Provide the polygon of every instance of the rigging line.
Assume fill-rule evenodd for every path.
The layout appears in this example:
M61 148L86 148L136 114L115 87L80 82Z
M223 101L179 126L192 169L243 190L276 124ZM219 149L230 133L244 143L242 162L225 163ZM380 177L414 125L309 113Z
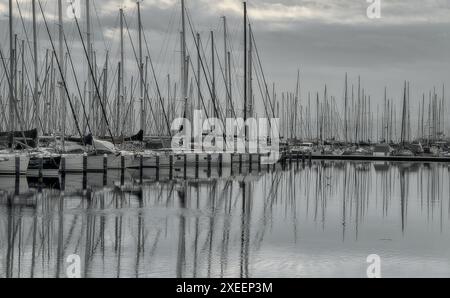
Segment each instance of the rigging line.
M146 35L144 30L142 30L142 34L146 47L148 57L150 64L156 87L158 96L161 104L164 116L168 130L169 135L171 138L171 126L170 128L168 117L166 113L161 94L159 84L157 80L152 58L151 57L147 41ZM145 86L145 90L146 96L149 97L148 93L148 86ZM150 104L150 101L148 97L148 100Z
M97 22L99 25L101 34L101 38L104 44L106 50L110 49L109 48L107 44L104 36L102 24L101 25L100 19L98 13L97 7L96 6L95 1L92 1L92 2L94 9L97 21Z
M217 103L218 107L218 113L217 111L218 116L220 112L222 118L224 118L223 108L220 103L217 99L218 98L217 93L217 84L215 84L215 90L214 99ZM219 64L222 76L224 78L223 68L222 67L220 61L220 56L219 58L217 51L217 49L214 45L214 51L216 54L218 59L217 59Z
M26 28L22 14L22 13L18 0L16 0L17 8L18 6L18 11L20 16L21 22L25 35L27 42L28 47L31 54L33 64L35 60L35 58L33 52L31 48L30 42Z
M73 63L72 57L68 46L65 34L63 34L65 45L66 45L67 53L73 73L74 78L79 96L80 96L80 100L82 107L84 116L87 121L86 121L88 129L90 134L92 134L92 131L89 123L89 119L86 113L85 103L81 100L82 98L81 90L79 84L76 74L75 69Z
M75 121L76 127L80 135L81 138L82 136L82 135L76 115L69 92L67 86L66 81L63 74L59 60L59 59L56 54L56 51L54 45L47 22L40 0L38 0L39 5L43 18L45 25L50 41L58 68L62 78L63 84L69 103L73 116ZM84 146L85 144L84 139L82 138L82 142Z
M252 63L254 67L258 85L258 89L259 89L264 106L266 115L269 119L270 117L269 112L267 106L267 93L265 94L263 94L263 88L261 85L260 72L256 67L254 59ZM271 128L272 124L269 120L269 125Z
M229 38L229 44L231 56L232 70L231 68L229 72L234 71L235 75L234 77L237 77L237 70L236 61L241 61L242 57L242 56L238 54L240 53L238 50L236 55L235 46L235 44ZM243 92L241 84L241 83L240 79L239 82L234 81L234 86L236 86L238 93L238 94L241 98L243 96ZM236 26L233 32L230 32L230 36L235 36L239 30L240 26ZM228 24L230 23L229 21Z
M117 91L116 88L113 88L113 84L110 84L110 89L107 93L107 97L105 98L111 98L111 93L114 91L112 90ZM113 75L114 82L116 81L118 74L119 76L119 71L118 67L119 66L115 67L114 76ZM111 103L108 101L107 100L106 104L110 114L113 114L113 112L111 108ZM116 97L115 95L114 97Z
M275 119L274 107L273 109L271 98L270 100L270 95L267 88L267 82L264 74L264 70L263 70L259 53L255 38L253 32L253 30L251 30L251 34L250 34L253 41L254 46L257 57L259 68L260 66L262 77L263 75L263 80L265 87L267 95L270 105L273 116Z
M80 28L78 20L75 14L74 13L74 17L78 31L83 47L85 54L88 59L88 64L89 68L92 78L94 78L94 75L91 63L82 34ZM114 139L109 123L103 102L99 100L103 116L104 116L108 131L111 137L112 142L115 147L115 143ZM101 98L97 82L94 81L95 90L97 94L98 99Z
M16 2L18 9L21 21L22 26L24 31L27 42L28 47L30 51L30 53L32 53L31 46L29 40L28 34L24 22L21 9L19 4L18 0L16 0ZM33 54L31 54L33 62L34 62L35 57L34 59ZM28 80L30 85L31 86L29 78ZM21 50L24 51L24 49Z
M193 26L191 22L190 12L186 8L186 14L194 41L196 48L197 52L199 52L204 56L202 57L204 61L208 61L204 48L200 46L197 46L197 44L194 32L198 32L199 31L195 31ZM212 72L209 68L209 66L207 62L205 66L202 65L203 70L205 77L209 78L210 81L212 81ZM208 48L210 41L212 43L210 34L208 34L208 37L205 48ZM212 92L210 92L211 94L211 98L215 97L214 96ZM210 84L207 79L207 84L209 85ZM207 73L205 70L206 67Z
M266 113L266 116L269 117L269 114L267 108L267 104L265 100L264 99L265 96L264 96L261 86L260 77L257 70L256 72L255 70L255 73L258 85L258 88L261 94L263 103L264 104L264 108ZM269 120L269 124L271 127L271 124Z
M0 86L2 86L4 80L6 76L5 77L5 73L4 72L0 80Z
M267 99L269 102L273 118L275 118L275 113L274 109L272 105L272 101L269 94L267 84L262 66L259 54L258 47L257 47L255 38L253 32L253 30L250 30L250 38L252 38L255 51L257 55L257 58L260 69L261 74L263 78L263 81L267 97ZM275 126L275 129L279 130L278 124L276 128ZM269 117L269 116L266 110L267 117ZM263 96L263 102L265 97L266 96ZM271 127L271 121L269 121Z
M126 18L124 13L124 20L128 35L132 48L135 59L139 69L139 72L141 72L141 66L139 62L134 44L130 33ZM151 104L149 96L146 97L148 97L148 99L152 115L153 115L154 119L156 119L156 117ZM141 81L145 86L144 80L142 75ZM147 92L147 90L145 90L146 92ZM141 78L141 75L140 76ZM136 83L137 85L137 82Z
M220 61L219 55L216 47L214 47L216 55L218 59L218 61L219 67L221 71L222 77L224 79L224 83L226 83L227 80L225 77L225 76L222 65ZM225 84L227 102L229 98L230 99L231 99L231 90L229 90L229 86L226 85L228 84ZM237 118L236 115L235 109L232 100L230 100L229 99L234 116L234 118ZM223 114L223 111L222 112Z
M208 111L207 107L206 107L202 93L202 92L200 89L199 96L200 94L200 99L202 103L202 107L203 106L206 117L207 118L209 118ZM193 72L194 76L194 78L197 84L198 84L199 78L198 80L197 73L195 72ZM189 59L191 66L192 67L194 67L192 60L193 59Z
M25 70L25 75L27 79L29 85L32 86L31 81L29 77L29 73L27 68L25 64L24 68ZM34 102L35 106L38 101L34 98L34 88L30 88L30 91L32 96L33 104ZM37 117L38 117L39 123L41 127L41 128L43 132L43 126L41 118L37 115L34 116ZM17 101L17 93L15 97ZM33 120L32 118L31 120Z
M237 96L234 96L234 98L242 98L243 96L242 83L240 80L236 81L235 79L233 86L235 86L235 91L237 88ZM231 67L230 72L233 72L234 74L234 78L242 77L237 70L238 67L236 65L236 60L231 57L230 56L231 62ZM239 58L238 56L238 61L241 60L240 56ZM229 52L232 53L234 52Z
M167 27L167 29L164 33L165 36L162 42L162 45L159 52L157 56L157 60L155 61L160 61L164 62L169 52L168 50L170 42L171 42L171 36L170 32L172 32L175 24L175 18L176 10L177 9L173 8L169 19L169 23ZM158 76L161 76L162 68L162 66L158 73Z
M202 103L203 109L204 107L205 114L207 118L208 119L209 119L208 112L208 110L205 104L201 90L199 90L200 99ZM197 74L194 70L193 74L197 84L199 79L197 78ZM194 69L194 66L192 60L193 59L189 59L192 69ZM226 128L224 121L221 119L218 120L222 120L222 124L224 129ZM227 144L227 140L225 137L224 140L225 144ZM201 59L200 57L200 61L202 61Z
M131 109L131 107L134 103L134 94L136 90L138 82L137 79L135 83L134 81L134 84L131 84L130 97L129 104L128 102L126 112L125 114L123 118L124 118L123 120L122 127L125 127L126 121L129 113ZM132 79L133 81L133 78Z
M19 113L18 110L16 102L17 102L16 97L17 94L16 93L15 88L12 87L13 84L10 79L7 73L7 68L5 63L5 59L3 57L3 53L0 47L0 57L2 61L3 66L6 74L7 80L11 89L12 89L13 99L13 104L16 115L18 119L19 124L21 128L21 133L23 138L25 142L26 143L26 138L24 131L23 123ZM12 130L13 137L14 139L14 133ZM25 144L27 148L28 147L29 148L30 147L26 144ZM14 144L11 145L14 146Z
M125 13L124 15L124 20L127 30L128 34L135 58L137 64L140 71L141 73L141 66L139 62L135 48L131 36L126 19ZM148 86L145 86L143 75L140 75L141 83L144 83L144 89L149 105L151 112L154 118L154 120L156 120L156 116L152 107L148 93ZM166 119L166 124L169 131L169 135L171 136L170 130L171 128L168 120L163 106L163 102L161 96L159 96L160 102L162 106L163 112ZM157 87L159 95L160 95L159 91L159 87L158 87ZM145 34L143 34L144 38L145 41ZM156 83L157 85L158 86L157 81ZM156 78L155 77L155 82L156 80Z
M0 129L4 130L2 129L7 126L7 120L5 108L6 108L3 104L2 98L0 95L0 105L1 113L2 117L0 125Z
M208 80L204 64L202 59L200 59L201 64L203 72L204 72L206 81L212 100L213 105L216 115L220 115L219 114L213 94L210 83ZM187 13L187 17L190 29L191 29L191 31L197 51L200 51L200 49L196 39L195 36L192 25L189 15L189 13ZM220 119L221 120L223 127L226 127L223 119L224 118Z
M29 86L33 86L31 84L31 81L29 77L29 73L27 68L26 65L23 65L24 73L23 75L26 76ZM18 57L25 53L22 51L26 50L24 49L21 47L20 46L21 50L18 54L19 54ZM34 100L34 93L32 91L33 98L33 102ZM18 95L16 93L16 98L18 102L19 100L17 98ZM23 99L22 97L20 101L23 101ZM16 66L16 68L18 67L18 63ZM23 84L26 82L20 82ZM40 117L39 120L40 122ZM26 122L25 119L24 121ZM17 69L15 70L17 71ZM19 71L20 73L20 70ZM31 90L30 91L31 93Z

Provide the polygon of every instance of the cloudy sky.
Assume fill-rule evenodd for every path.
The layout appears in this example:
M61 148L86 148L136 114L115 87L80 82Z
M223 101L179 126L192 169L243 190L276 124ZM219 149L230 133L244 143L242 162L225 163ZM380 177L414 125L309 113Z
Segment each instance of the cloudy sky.
M368 1L362 0L250 0L248 4L250 18L267 80L276 83L278 92L295 90L297 68L301 70L301 87L304 98L308 91L322 93L325 83L336 98L342 98L346 71L354 84L360 74L363 84L374 100L381 101L384 86L388 87L390 96L401 101L402 81L411 80L412 102L421 98L423 92L427 92L435 86L441 89L442 83L450 83L450 0L380 0L381 19L370 19L367 15ZM161 82L170 73L174 81L179 78L179 54L180 0L144 0L142 4L143 23L151 55ZM227 16L230 42L235 66L234 78L239 81L243 45L242 38L242 2L238 0L186 0L186 4L194 30L201 33L205 50L205 57L209 57L210 31L215 31L218 56L223 55L221 16ZM91 0L95 47L100 65L107 49L110 53L110 59L116 63L119 56L118 8L124 8L132 39L136 42L136 3L131 0ZM74 22L66 18L65 28L75 59L83 59L79 38L75 30ZM52 31L56 34L56 0L41 0ZM7 41L8 32L7 23L7 0L0 0L0 36L2 41ZM25 26L31 37L30 18L30 0L18 0ZM41 16L39 17L40 54L50 47ZM131 44L126 34L126 67L132 72L136 66ZM21 19L16 18L15 27L20 39L25 37ZM84 31L84 0L80 0L82 9L80 21ZM79 73L85 73L83 63L78 63ZM0 42L2 49L7 52L8 42ZM190 41L189 48L194 56L195 50ZM193 39L189 31L188 38Z

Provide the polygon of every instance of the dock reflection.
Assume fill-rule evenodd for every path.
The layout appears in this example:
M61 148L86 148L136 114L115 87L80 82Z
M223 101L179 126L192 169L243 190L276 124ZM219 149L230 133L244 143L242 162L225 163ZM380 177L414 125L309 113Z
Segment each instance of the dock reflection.
M324 263L335 263L344 255L350 259L362 253L362 247L386 248L387 242L394 240L398 249L409 246L412 241L426 241L429 237L448 246L450 204L449 199L449 167L437 164L372 163L358 163L334 161L321 161L309 163L294 163L256 171L223 169L223 175L203 172L183 173L181 178L174 174L172 178L163 173L156 179L151 171L143 173L127 172L124 178L121 173L91 174L87 177L74 175L39 181L23 178L0 177L0 277L66 277L66 256L76 254L82 259L82 277L188 277L327 276L326 270L305 266L311 262L320 266L322 262L313 257L320 253ZM434 252L425 246L409 252L416 259Z

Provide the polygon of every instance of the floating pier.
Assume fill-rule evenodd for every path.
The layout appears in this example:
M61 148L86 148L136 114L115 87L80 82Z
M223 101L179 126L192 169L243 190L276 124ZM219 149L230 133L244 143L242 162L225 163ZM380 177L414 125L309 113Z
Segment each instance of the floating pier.
M354 155L319 155L315 154L309 155L294 154L290 155L285 155L283 158L283 162L289 161L300 160L327 160L348 161L385 162L407 162L430 163L450 163L450 157L444 157L422 156L407 157L395 156L388 156Z
M31 158L23 154L14 154L8 155L9 161L2 157L10 166L0 171L0 175L39 177L56 177L62 174L107 173L111 171L119 171L134 170L139 172L142 177L145 169L153 169L155 178L157 181L162 172L167 172L169 178L188 179L188 173L193 172L195 177L199 177L201 171L211 172L216 171L222 176L229 171L229 175L242 172L245 167L251 172L271 169L271 164L262 164L262 158L267 155L255 154L188 154L175 154L147 156L140 153L117 155L107 155L89 156L85 154L75 156L62 155L47 157L39 156ZM316 160L367 162L406 162L429 163L450 163L450 157L420 156L409 157L393 156L347 155L298 154L283 153L277 164L285 165L290 163L309 162ZM78 162L77 167L73 163L74 159Z

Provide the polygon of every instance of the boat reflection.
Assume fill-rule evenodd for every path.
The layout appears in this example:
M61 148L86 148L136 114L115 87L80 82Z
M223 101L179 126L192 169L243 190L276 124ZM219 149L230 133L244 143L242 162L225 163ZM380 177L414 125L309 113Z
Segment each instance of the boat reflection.
M67 256L75 254L81 257L82 277L268 277L335 276L339 267L355 277L364 276L364 256L377 251L386 257L386 275L399 276L407 275L411 267L418 268L432 259L448 264L450 257L445 248L449 244L449 168L441 164L359 163L329 161L280 165L259 171L251 171L244 169L223 169L224 176L215 170L177 174L161 173L156 180L153 171L100 174L91 174L87 177L73 175L46 180L0 177L0 277L66 277ZM431 276L450 276L448 266L438 268ZM409 262L404 271L391 269L400 261Z

